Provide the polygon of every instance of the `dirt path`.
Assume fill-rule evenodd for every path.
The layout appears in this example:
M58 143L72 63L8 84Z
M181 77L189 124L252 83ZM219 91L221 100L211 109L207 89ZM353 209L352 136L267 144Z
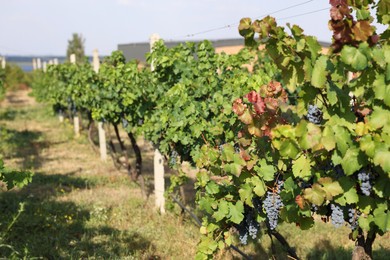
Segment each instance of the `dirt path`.
M21 107L32 106L36 104L36 102L34 98L28 95L31 93L31 90L27 89L29 90L20 90L8 92L6 93L5 98L1 103L0 101L0 108L15 107Z

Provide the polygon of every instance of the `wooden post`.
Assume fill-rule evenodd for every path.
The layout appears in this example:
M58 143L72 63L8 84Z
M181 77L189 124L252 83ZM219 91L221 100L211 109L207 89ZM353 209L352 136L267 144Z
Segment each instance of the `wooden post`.
M106 140L105 131L103 126L103 122L98 122L99 141L100 151L101 159L102 161L106 161L107 159L107 155Z
M42 64L43 68L43 71L46 72L47 70L47 62L45 61L43 61L43 66Z
M160 212L161 213L165 213L165 199L164 195L165 191L164 167L164 160L162 155L157 148L156 150L155 148L154 157L154 184L155 198L155 202L156 208L158 208Z
M55 65L58 65L59 63L57 58L56 57L53 61L54 66Z
M33 58L32 61L32 65L34 72L37 68L37 62L35 58Z
M2 69L5 69L6 67L6 58L3 56L1 60L1 65Z
M58 115L60 123L63 123L64 121L64 117L63 112L61 109L58 113Z
M100 154L102 162L107 160L107 151L106 142L105 131L103 126L103 122L98 122L99 143L100 149ZM96 73L98 73L99 72L100 64L99 58L98 51L96 48L93 52L93 68Z
M157 148L156 150L155 148L154 157L154 179L155 201L155 206L159 209L160 213L165 213L165 199L164 195L165 191L165 184L164 173L165 175L164 166L164 159L162 155ZM152 53L154 43L160 39L159 35L157 34L152 34L150 38L150 50ZM155 70L154 69L154 65L152 61L151 67L151 71Z
M41 59L39 58L37 58L37 69L42 69Z
M98 51L96 48L93 52L93 68L96 73L98 73L100 66L100 62L99 58Z
M74 121L74 128L75 136L78 137L80 136L80 131L79 118L77 114L75 114L73 119ZM70 62L73 64L77 63L76 62L76 56L75 54L71 54L70 57Z

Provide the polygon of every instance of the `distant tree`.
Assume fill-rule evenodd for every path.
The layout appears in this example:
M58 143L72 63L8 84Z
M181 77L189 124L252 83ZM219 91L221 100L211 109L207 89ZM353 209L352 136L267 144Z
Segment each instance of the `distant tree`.
M67 55L67 59L70 60L70 56L71 54L75 54L76 56L76 62L79 63L83 63L85 58L85 45L84 47L85 39L84 40L82 36L83 35L75 33L72 35L72 39L68 40Z

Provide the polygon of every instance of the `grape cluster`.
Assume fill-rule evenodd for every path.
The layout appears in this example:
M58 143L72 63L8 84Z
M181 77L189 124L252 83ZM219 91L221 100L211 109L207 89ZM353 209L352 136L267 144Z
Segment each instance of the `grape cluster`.
M345 176L344 170L342 169L341 165L337 165L334 167L335 173L336 178L340 178Z
M370 176L368 172L364 169L361 169L358 173L358 180L361 181L360 189L364 195L369 196L371 193L372 187L370 181Z
M235 153L240 153L240 146L237 144L235 144L234 147Z
M272 192L268 191L265 199L263 202L263 208L265 211L267 216L267 220L271 230L273 230L277 227L280 210L284 205L280 196L280 191L283 185L283 181L278 181L278 183L277 188L275 192Z
M128 121L124 118L122 118L122 124L123 128L127 128L128 124L129 125Z
M224 148L223 145L225 144L220 144L218 147L219 152L222 154Z
M247 244L248 237L251 237L252 239L256 239L260 226L258 222L256 221L255 217L255 213L253 209L249 207L245 209L243 221L237 226L237 228L239 232L239 238L241 243L245 245Z
M323 113L322 112L317 106L313 105L309 105L308 112L307 116L306 116L309 121L310 122L314 124L320 124L322 120Z
M169 166L172 167L176 165L177 161L178 154L177 151L173 150L171 153L169 160Z
M331 220L333 225L337 228L343 225L344 223L344 213L341 207L335 204L331 204Z
M352 232L354 229L355 231L358 226L358 220L360 216L360 212L354 209L350 208L349 210L348 208L348 221L350 225Z

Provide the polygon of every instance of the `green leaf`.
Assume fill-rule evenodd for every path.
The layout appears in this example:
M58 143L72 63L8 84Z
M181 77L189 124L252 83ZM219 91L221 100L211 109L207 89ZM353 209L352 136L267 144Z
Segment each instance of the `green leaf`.
M285 139L287 140L284 140L279 150L281 155L285 157L288 157L293 159L297 157L297 156L300 152L298 147L296 144L296 143L289 139Z
M215 213L214 211L213 218L218 222L222 220L223 219L228 216L229 212L229 203L227 201L223 200L221 200L218 205L218 209Z
M246 184L241 185L241 187L238 192L239 192L240 198L243 201L248 205L250 206L254 204L252 204L253 192L253 186L248 183L244 183Z
M303 154L296 160L294 161L293 162L292 170L294 177L299 178L306 179L306 177L308 178L312 176L312 171L311 167L315 164Z
M381 198L389 198L390 196L390 179L382 176L376 180L373 188L376 194Z
M358 207L362 213L369 214L371 212L372 208L374 208L376 204L374 199L371 197L365 196L361 196L357 204Z
M379 107L375 107L373 112L372 113L368 118L369 122L369 125L374 129L379 129L390 123L390 111L384 109Z
M350 141L351 137L347 130L343 127L338 125L335 125L331 128L333 128L334 134L336 140L337 148L341 153L342 155L346 155L345 154L349 148Z
M206 255L210 255L214 253L218 246L218 243L213 239L209 237L205 236L203 236L201 242L199 243L197 248L199 252L200 252ZM207 256L205 256L201 254L198 253L196 257L196 259L207 259Z
M234 160L234 156L235 152L234 147L230 144L224 144L222 147L222 160L224 160L226 162L232 162Z
M375 143L372 139L372 136L370 135L364 135L359 141L360 149L366 153L369 157L373 158L375 155Z
M307 150L307 149L311 149L320 143L321 138L322 134L320 127L312 123L308 123L306 127L307 127L307 133L302 136L299 141L300 146L304 149Z
M219 193L219 185L214 182L215 181L211 181L206 185L206 189L205 187L207 193L210 194L215 194Z
M236 176L239 176L241 173L243 166L240 164L235 163L231 163L229 164L225 164L223 167L224 171L227 171L225 172L230 173Z
M319 206L322 205L325 200L326 193L318 183L314 183L316 184L313 184L312 188L308 188L304 190L304 198L310 202L314 204Z
M343 177L338 180L338 181L344 192L344 193L341 194L334 200L341 205L345 206L347 204L353 204L358 202L359 201L359 197L357 193L355 185L355 181L353 180L349 177Z
M360 151L360 149L354 148L350 148L346 153L341 164L344 171L346 175L351 175L363 167L363 162L362 155Z
M259 178L260 177L255 176L254 178L253 176L251 180L254 186L254 188L253 190L257 196L261 197L266 193L266 189L267 189L265 184L264 181ZM248 205L250 205L249 203Z
M334 196L336 196L341 194L344 192L338 181L333 181L331 178L327 177L323 177L325 178L321 178L317 181L324 187L322 187L325 192L326 192L326 196L327 200L332 200Z
M314 66L311 79L311 83L314 87L319 88L324 88L327 80L327 75L329 74L328 61L328 57L326 56L320 56L317 60Z
M229 213L228 217L233 223L240 224L244 217L243 213L244 211L244 206L242 202L243 201L237 201L237 203L235 205L232 203L229 204Z
M325 127L322 133L322 137L321 142L327 151L331 151L331 150L335 149L336 145L335 136L333 131L330 126L325 126Z
M387 84L385 81L385 75L381 74L380 74L378 75L377 76L375 81L374 81L372 86L373 86L375 97L376 99L383 100L386 105L389 106L390 106L390 84Z
M366 216L368 217L360 216L358 220L359 224L359 225L363 230L367 231L371 230L372 223L374 223L374 217L371 215Z
M374 216L374 221L377 226L384 232L386 232L390 230L390 211L386 208L388 207L377 207L379 208L375 209L373 214Z
M349 65L354 69L359 71L363 70L368 67L368 62L367 58L360 50L356 48L351 46L345 45L342 50L341 53L341 59L345 64Z
M383 143L379 143L381 144L376 145L375 154L373 160L374 160L374 164L378 166L381 166L384 171L386 172L390 172L390 153L389 146Z
M260 167L256 166L255 169L255 170L257 173L263 180L268 181L273 181L276 170L274 166L272 164L268 164L268 163L265 159L261 159L259 165L260 163Z

